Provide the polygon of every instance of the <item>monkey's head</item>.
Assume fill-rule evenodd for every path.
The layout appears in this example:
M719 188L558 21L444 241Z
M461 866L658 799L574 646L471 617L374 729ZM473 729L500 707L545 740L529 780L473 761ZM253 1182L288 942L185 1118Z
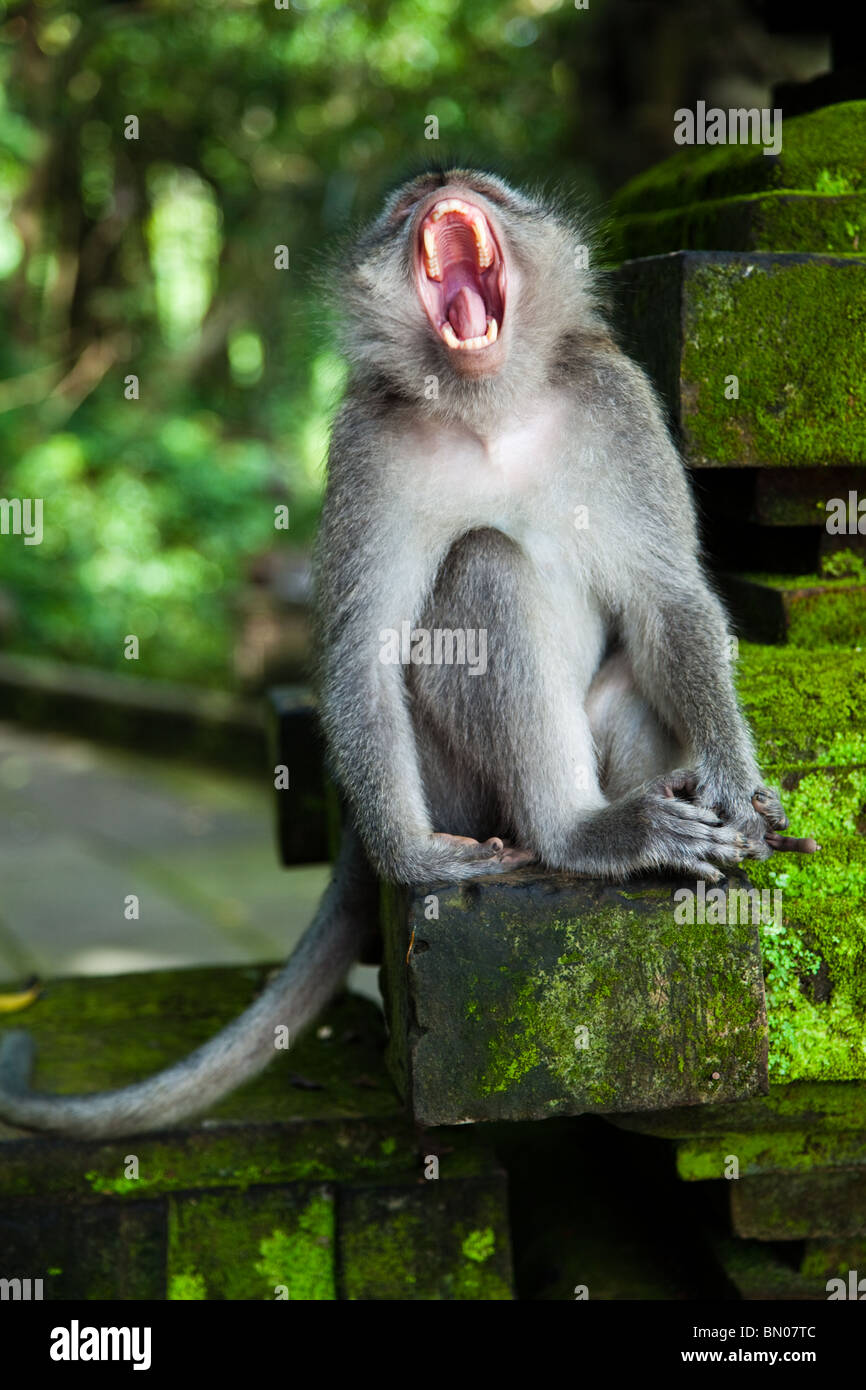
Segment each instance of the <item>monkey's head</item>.
M342 286L348 356L367 373L384 380L401 395L426 403L435 398L433 407L458 414L509 404L542 388L561 367L568 348L582 331L599 331L590 282L577 251L581 238L572 221L545 203L517 192L491 174L457 169L418 176L392 194L377 220L355 241ZM439 383L438 395L430 392L431 377Z

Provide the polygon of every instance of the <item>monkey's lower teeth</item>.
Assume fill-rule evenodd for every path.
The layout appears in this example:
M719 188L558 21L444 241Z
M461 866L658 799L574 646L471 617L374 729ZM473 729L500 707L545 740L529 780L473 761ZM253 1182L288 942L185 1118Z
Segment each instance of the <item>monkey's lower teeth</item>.
M490 316L488 320L487 332L483 335L465 339L459 339L449 321L445 321L441 326L440 333L447 346L452 349L465 350L478 349L493 344L498 339L498 321Z

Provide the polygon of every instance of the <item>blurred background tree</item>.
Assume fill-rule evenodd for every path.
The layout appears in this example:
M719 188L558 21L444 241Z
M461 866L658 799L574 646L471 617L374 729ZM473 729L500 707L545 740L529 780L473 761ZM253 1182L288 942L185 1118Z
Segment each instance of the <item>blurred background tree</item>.
M291 0L142 0L136 3L0 2L0 496L44 499L45 538L39 547L0 537L0 639L14 650L126 671L122 638L132 632L141 639L140 674L229 686L266 678L260 650L274 635L243 599L255 578L303 598L303 563L291 561L310 541L321 490L328 424L344 376L315 284L327 242L345 225L374 211L385 188L432 158L488 165L521 182L560 181L600 205L623 179L671 152L672 110L697 99L766 106L772 81L809 76L828 65L821 39L769 38L742 0L713 3L594 0L586 11L565 0ZM274 505L290 506L290 532L274 532ZM123 381L133 372L140 380L140 399L126 400ZM274 247L289 247L290 270L274 269ZM440 140L425 139L425 118L437 116ZM138 139L124 138L129 116L138 117Z

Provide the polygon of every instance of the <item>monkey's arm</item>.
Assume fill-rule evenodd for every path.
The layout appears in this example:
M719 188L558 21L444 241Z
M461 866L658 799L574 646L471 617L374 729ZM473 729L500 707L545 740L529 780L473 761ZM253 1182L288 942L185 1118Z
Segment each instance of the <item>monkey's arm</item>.
M405 648L454 536L447 523L416 508L411 489L392 473L390 482L380 460L371 456L377 444L366 429L347 412L333 435L329 483L321 521L316 559L317 694L331 769L349 801L354 823L377 870L395 882L413 883L436 877L455 880L511 868L514 855L495 839L483 843L442 835L431 823L420 772L405 676Z
M745 855L765 859L773 849L815 850L814 840L781 836L788 823L777 794L765 785L757 763L752 739L737 698L730 655L730 636L725 612L694 559L685 554L673 557L664 573L659 569L634 593L622 618L623 635L638 683L659 713L690 750L695 777L688 787L698 803L716 811L725 821L737 826L746 841Z

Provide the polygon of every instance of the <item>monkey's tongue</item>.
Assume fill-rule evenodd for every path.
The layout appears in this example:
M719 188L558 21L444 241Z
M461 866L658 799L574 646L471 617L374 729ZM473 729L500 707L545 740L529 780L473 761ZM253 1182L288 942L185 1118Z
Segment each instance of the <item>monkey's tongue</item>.
M460 339L465 340L485 335L487 328L487 312L483 298L477 291L468 286L463 286L454 297L448 306L448 319L455 333Z

